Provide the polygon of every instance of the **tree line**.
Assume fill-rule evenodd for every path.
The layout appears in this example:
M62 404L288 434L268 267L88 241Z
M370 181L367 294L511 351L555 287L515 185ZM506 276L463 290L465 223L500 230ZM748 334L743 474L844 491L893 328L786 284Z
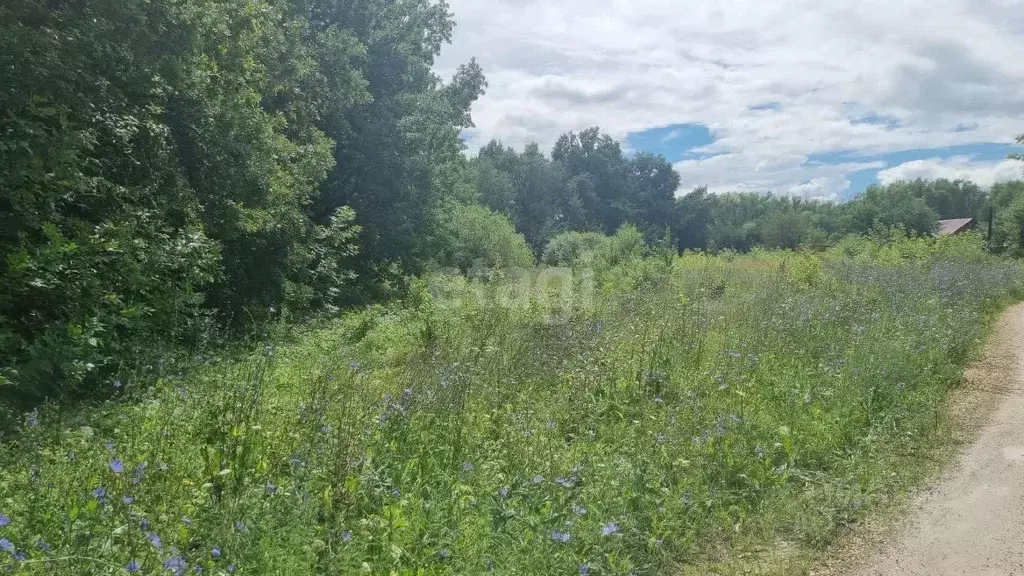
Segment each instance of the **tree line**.
M445 80L432 72L433 61L452 34L454 17L443 0L181 0L173 3L126 0L9 0L0 7L0 289L0 397L31 399L90 392L123 370L160 365L168 347L199 347L209 334L249 332L283 316L299 319L400 295L409 278L440 267L532 266L558 237L611 233L632 224L649 244L711 250L827 245L841 235L899 228L910 234L931 234L938 217L981 216L992 205L1000 221L1000 247L1024 248L1024 205L1020 182L997 186L987 193L969 182L919 182L872 188L852 202L841 205L754 194L715 195L701 189L677 198L680 177L663 157L649 153L625 154L620 144L595 128L561 136L547 155L535 143L520 151L492 141L470 160L460 134L472 125L471 106L487 87L482 68L472 59Z

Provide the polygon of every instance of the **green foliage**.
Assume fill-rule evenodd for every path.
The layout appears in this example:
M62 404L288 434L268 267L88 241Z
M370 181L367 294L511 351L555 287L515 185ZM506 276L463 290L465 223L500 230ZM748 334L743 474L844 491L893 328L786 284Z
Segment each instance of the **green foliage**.
M431 296L421 287L407 300L358 311L276 347L230 359L201 362L183 375L166 375L153 386L131 378L115 391L120 399L73 412L47 406L20 419L19 436L0 438L0 535L14 550L0 552L0 564L20 574L109 574L124 570L134 559L146 574L178 569L216 574L472 574L566 574L589 570L591 574L738 573L806 573L810 559L870 511L905 492L936 463L945 394L961 377L990 311L1024 291L1024 267L984 253L978 238L849 239L852 258L838 248L824 256L760 250L749 255L643 258L641 232L626 226L607 242L605 269L595 289L583 275L549 277L545 270L503 283L453 278L448 291ZM548 305L566 286L571 307Z
M601 251L608 242L608 237L600 233L588 232L573 232L560 233L550 240L543 252L542 262L549 266L571 266L584 265L592 263L597 253Z
M447 225L445 237L448 244L442 264L465 271L476 268L496 269L519 268L528 268L534 266L534 257L526 243L524 236L516 232L515 228L508 218L479 205L459 205L452 210Z

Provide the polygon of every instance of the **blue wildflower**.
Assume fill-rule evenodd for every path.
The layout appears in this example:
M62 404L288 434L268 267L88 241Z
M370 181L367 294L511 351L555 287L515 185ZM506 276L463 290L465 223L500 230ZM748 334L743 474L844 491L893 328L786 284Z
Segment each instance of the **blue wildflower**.
M394 497L398 497L400 496L400 492L399 489L396 488L392 490L392 496Z
M533 482L536 484L541 484L544 480L543 476L542 476L538 474L533 478Z
M149 526L148 520L144 519L141 519L139 525L141 530L146 531L148 530Z
M105 489L101 486L94 489L91 493L96 499L102 502L104 500L106 493Z
M4 538L0 538L0 550L7 552L12 552L14 549L14 545L8 539Z
M130 496L126 496L122 498L123 503L127 505L129 505L133 504L134 500L134 498Z
M4 514L0 513L0 527L4 527L9 525L11 521L10 517Z
M42 540L38 540L35 544L36 549L43 552L50 552L52 548L48 543Z
M137 560L133 559L126 565L125 569L130 573L134 573L138 572L141 568L141 563Z
M568 489L572 488L576 485L576 481L573 479L569 479L559 476L561 477L556 478L555 482L563 487Z
M467 473L473 471L475 466L471 463L467 462L462 465L462 470Z
M162 549L162 542L160 538L156 533L152 532L146 532L145 535L146 538L154 548L158 549Z
M588 563L584 563L579 566L579 572L580 576L588 576L589 574L589 570L590 568Z
M575 505L573 508L573 512L577 515L582 516L587 514L587 509L584 507L579 505Z
M13 559L17 562L19 562L23 561L27 558L27 554L24 552L18 552L13 555Z
M199 574L200 574L203 572L203 568L201 565L197 565L196 567L195 565L194 573Z
M602 527L601 532L602 536L609 536L614 535L619 533L619 528L616 522L609 522Z
M74 451L69 451L66 456L68 461L71 462L75 462L76 460L76 455Z
M120 474L124 472L124 468L122 462L118 459L114 459L109 462L109 467L112 472L116 474Z
M266 486L265 487L266 492L271 495L275 494L278 490L278 486L268 482Z
M216 559L221 557L222 556L222 552L220 548L216 546L212 548L210 553L212 558Z
M187 564L181 556L176 555L165 560L163 565L165 570L172 573L176 576L182 576L187 568Z
M568 532L556 531L551 532L551 537L552 541L561 543L565 543L569 542L571 538L571 534Z
M141 481L145 471L148 466L148 461L143 461L136 466L134 470L133 475L132 484L138 485Z
M27 417L27 422L29 426L33 427L38 426L39 422L38 413L38 409L34 409Z
M443 559L447 559L450 555L450 553L447 548L442 548L439 553L439 556Z
M235 529L240 532L244 532L243 533L248 531L248 529L246 525L243 521L239 520L234 523L234 525Z
M187 526L191 526L192 522L190 518L187 516L182 516L181 521Z
M114 443L109 440L105 442L105 446L108 451L113 451L114 449Z
M358 371L361 367L360 363L353 360L352 359L349 363L349 365L350 369L354 371Z
M232 563L227 568L227 572L230 574L234 573L237 569L236 564Z
M504 499L508 497L509 493L509 488L507 487L501 487L498 491L500 497Z

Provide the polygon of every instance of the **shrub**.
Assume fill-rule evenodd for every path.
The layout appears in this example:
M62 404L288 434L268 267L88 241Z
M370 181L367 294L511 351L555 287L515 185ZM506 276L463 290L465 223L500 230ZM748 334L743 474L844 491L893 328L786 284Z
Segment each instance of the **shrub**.
M458 205L453 210L446 224L446 246L441 264L465 271L482 266L492 269L525 268L534 266L534 257L522 234L517 233L511 221L505 216L478 205Z

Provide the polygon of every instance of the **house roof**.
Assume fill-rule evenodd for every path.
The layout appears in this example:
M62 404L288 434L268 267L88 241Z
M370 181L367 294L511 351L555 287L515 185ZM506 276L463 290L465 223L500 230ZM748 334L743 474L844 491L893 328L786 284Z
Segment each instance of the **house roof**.
M957 219L938 220L939 228L938 235L951 235L959 233L965 230L969 225L973 223L974 218L961 218Z

